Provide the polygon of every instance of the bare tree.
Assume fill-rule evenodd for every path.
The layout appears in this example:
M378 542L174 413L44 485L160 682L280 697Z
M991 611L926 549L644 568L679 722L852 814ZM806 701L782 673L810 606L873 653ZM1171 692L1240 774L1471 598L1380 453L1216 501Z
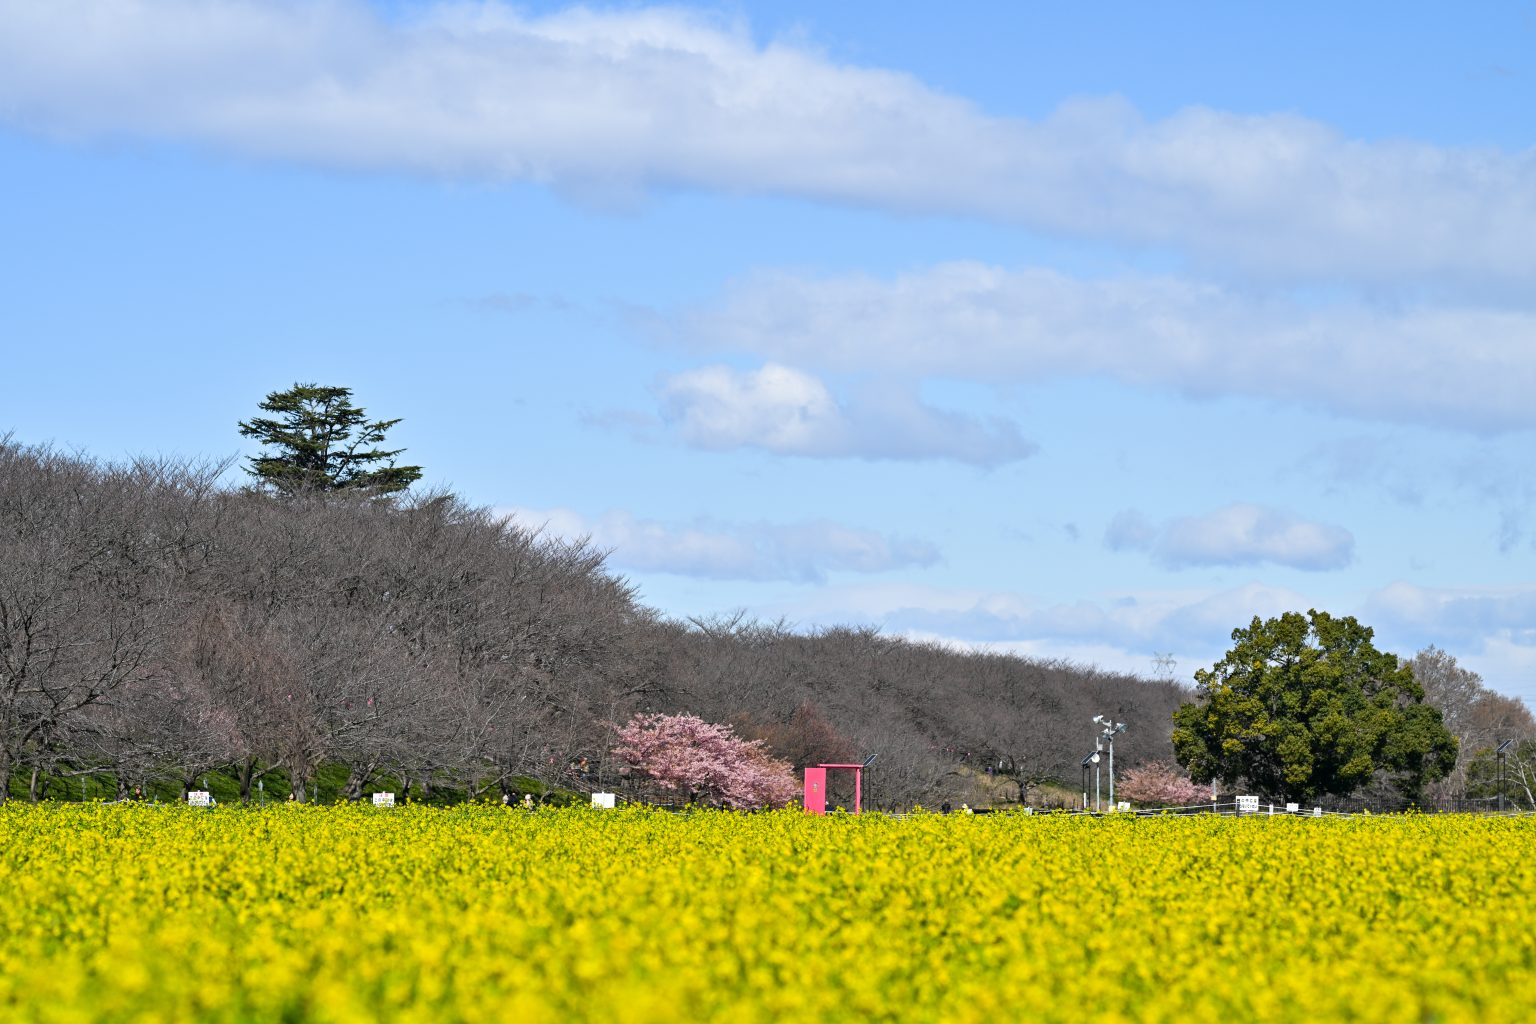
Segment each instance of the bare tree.
M1520 701L1497 694L1488 688L1477 673L1459 666L1454 656L1435 646L1429 646L1418 652L1408 664L1425 693L1425 701L1441 711L1443 724L1458 740L1459 748L1456 766L1442 779L1429 785L1428 794L1433 800L1466 796L1468 786L1468 768L1478 757L1484 757L1503 740L1536 735L1536 721Z
M156 667L152 655L165 609L165 579L157 570L157 549L143 529L147 494L132 472L93 464L44 449L25 448L0 438L0 800L6 799L12 774L20 765L32 769L31 796L39 798L38 778L80 747L80 734L89 729L83 713L129 682L150 676Z

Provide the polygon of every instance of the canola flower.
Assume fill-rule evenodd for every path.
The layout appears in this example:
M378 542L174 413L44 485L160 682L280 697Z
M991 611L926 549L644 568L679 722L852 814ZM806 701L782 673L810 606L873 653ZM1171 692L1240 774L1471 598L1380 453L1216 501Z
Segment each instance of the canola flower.
M1406 816L1341 820L924 815L907 818L630 811L333 807L215 808L9 805L0 808L0 1019L17 1022L367 1021L1073 1021L1510 1021L1528 1019L1536 962L1536 819Z

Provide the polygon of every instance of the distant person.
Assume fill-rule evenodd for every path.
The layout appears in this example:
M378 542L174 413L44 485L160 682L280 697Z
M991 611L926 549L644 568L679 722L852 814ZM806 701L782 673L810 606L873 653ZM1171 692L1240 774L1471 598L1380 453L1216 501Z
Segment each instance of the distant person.
M952 809L950 802L946 800L941 804L941 810L943 814L950 814Z

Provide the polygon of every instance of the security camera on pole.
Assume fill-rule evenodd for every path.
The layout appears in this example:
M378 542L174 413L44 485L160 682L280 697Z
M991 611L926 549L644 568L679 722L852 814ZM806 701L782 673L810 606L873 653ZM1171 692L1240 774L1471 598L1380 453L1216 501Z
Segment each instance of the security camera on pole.
M1096 739L1107 744L1108 756L1109 796L1109 805L1112 809L1117 806L1115 800L1114 749L1114 739L1116 735L1125 731L1126 727L1125 723L1113 722L1106 716L1098 715L1093 720L1095 724L1101 726L1101 731ZM1096 748L1100 744L1096 741Z

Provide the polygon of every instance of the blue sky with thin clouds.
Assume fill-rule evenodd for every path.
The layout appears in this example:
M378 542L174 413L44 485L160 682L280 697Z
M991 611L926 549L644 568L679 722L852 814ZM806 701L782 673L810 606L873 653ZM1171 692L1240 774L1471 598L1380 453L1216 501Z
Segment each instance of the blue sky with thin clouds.
M1536 360L1536 5L756 4L685 6L226 0L0 0L0 347L6 377L0 431L101 456L251 454L234 429L266 393L302 380L350 386L370 413L405 419L393 435L433 481L555 533L593 538L650 604L678 617L740 610L801 625L867 622L904 635L1152 673L1155 656L1172 653L1181 677L1214 660L1250 617L1313 607L1357 615L1400 655L1437 643L1502 691L1536 702L1536 487L1530 472Z

